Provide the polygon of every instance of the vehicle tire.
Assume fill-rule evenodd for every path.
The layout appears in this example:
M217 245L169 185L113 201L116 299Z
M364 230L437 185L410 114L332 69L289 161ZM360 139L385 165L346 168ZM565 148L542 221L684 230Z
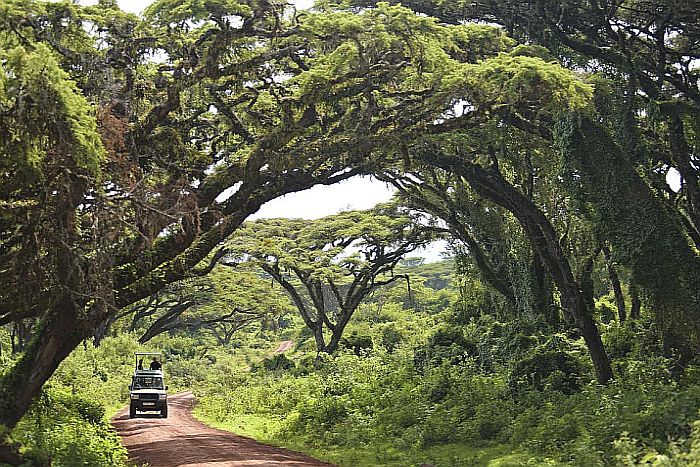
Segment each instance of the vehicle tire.
M163 418L167 418L168 416L168 409L167 405L162 409L161 410L161 417Z
M135 406L131 405L130 404L129 417L130 418L136 418L137 414L136 415L136 410Z

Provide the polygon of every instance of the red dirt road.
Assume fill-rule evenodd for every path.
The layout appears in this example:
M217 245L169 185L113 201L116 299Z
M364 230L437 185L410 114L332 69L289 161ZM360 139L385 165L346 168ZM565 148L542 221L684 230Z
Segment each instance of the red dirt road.
M279 345L273 352L274 353L284 353L291 349L294 343L293 341L281 341Z
M332 466L299 453L259 443L251 439L204 425L192 416L191 411L196 399L191 392L185 392L169 396L169 417L163 420L156 415L140 414L140 418L128 419L128 409L124 409L117 414L112 421L124 445L128 449L131 460L139 464L147 464L153 467L212 467L273 466L317 467Z

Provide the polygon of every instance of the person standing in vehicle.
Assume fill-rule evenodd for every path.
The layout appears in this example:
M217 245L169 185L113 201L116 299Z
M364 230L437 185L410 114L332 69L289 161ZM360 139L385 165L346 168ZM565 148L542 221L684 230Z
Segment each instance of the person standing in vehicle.
M150 365L150 369L153 370L161 370L162 366L160 362L159 363L155 356L153 359Z

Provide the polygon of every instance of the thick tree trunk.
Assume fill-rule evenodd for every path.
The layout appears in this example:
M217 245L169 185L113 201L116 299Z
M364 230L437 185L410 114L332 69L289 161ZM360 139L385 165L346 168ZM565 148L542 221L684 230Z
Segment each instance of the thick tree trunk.
M56 306L56 311L42 319L38 326L38 330L24 353L20 359L0 383L0 398L3 402L0 406L0 423L8 428L13 428L27 411L34 398L59 365L85 338L89 337L91 329L83 319L72 300L67 297Z
M337 349L339 344L342 337L342 333L343 332L339 333L333 332L335 333L332 333L331 339L324 350L324 352L330 354L334 353Z

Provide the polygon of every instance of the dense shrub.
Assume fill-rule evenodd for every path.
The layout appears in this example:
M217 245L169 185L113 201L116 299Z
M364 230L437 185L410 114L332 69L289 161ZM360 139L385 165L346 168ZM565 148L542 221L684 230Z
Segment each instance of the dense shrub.
M401 342L403 342L404 338L403 334L398 330L396 326L392 323L384 327L381 332L381 345L389 352L393 352Z
M630 358L650 350L639 343L629 346L635 336L646 333L647 328L621 327L613 323L603 328L605 342L619 342L618 349L626 349L615 362L617 379L606 386L595 385L584 345L563 335L527 334L538 331L537 325L504 324L484 319L464 327L440 327L415 349L399 344L391 354L382 346L363 352L360 358L351 350L317 361L306 355L309 365L298 364L294 372L239 373L239 382L212 391L203 398L199 412L207 418L232 419L244 415L254 415L277 421L274 430L267 433L268 439L295 440L334 451L349 452L360 446L393 446L412 460L441 446L460 445L485 448L504 445L512 452L520 452L531 465L557 462L575 465L607 465L615 463L625 445L628 460L630 449L661 456L673 454L683 460L694 451L680 441L669 443L669 439L688 439L690 423L696 419L700 403L699 371L687 368L680 384L670 370L671 360L660 357ZM482 360L485 353L493 356L494 367L486 372ZM634 461L644 460L640 453Z
M359 357L363 351L367 351L373 347L372 337L368 335L360 335L356 332L351 332L348 336L341 339L339 348L349 349L353 351Z
M435 367L440 365L445 362L453 365L457 365L464 362L469 357L479 356L478 346L475 343L466 339L464 333L460 327L446 327L438 330L431 336L426 344L416 349L414 353L414 362L415 366L419 371L424 372L431 367Z
M21 443L24 457L33 465L74 466L126 466L127 454L118 437L104 417L104 409L99 402L87 399L79 394L73 394L70 389L54 382L46 387L41 397L36 400L28 413L21 421L12 433L12 439Z
M515 395L528 388L533 388L541 391L547 388L567 394L572 394L580 388L579 381L581 370L581 366L577 358L562 350L552 350L544 348L537 348L524 358L516 362L511 371L509 377L510 386Z
M280 353L275 355L271 357L265 358L262 363L262 366L265 370L270 371L289 370L295 368L295 364L292 360L288 359L285 355Z

